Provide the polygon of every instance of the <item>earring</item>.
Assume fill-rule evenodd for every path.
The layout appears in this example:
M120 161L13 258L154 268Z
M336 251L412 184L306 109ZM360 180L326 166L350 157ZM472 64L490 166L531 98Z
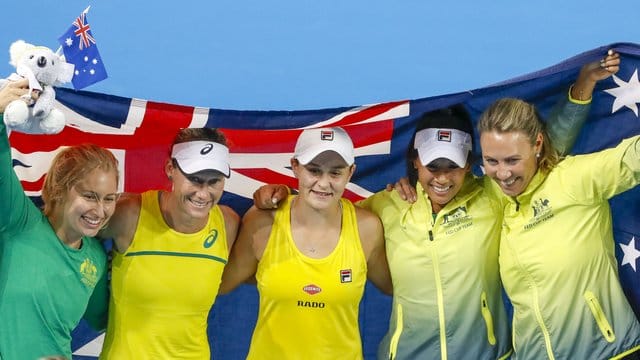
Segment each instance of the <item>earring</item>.
M536 158L540 158L540 153L536 153Z

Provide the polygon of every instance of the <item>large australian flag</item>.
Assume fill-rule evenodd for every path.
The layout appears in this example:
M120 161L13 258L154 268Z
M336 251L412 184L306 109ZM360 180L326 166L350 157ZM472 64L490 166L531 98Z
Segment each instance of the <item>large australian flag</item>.
M517 97L535 104L545 117L560 97L566 96L582 65L603 58L610 48L621 53L621 68L616 75L597 84L594 94L589 117L577 140L573 153L588 153L615 146L623 139L640 134L638 69L640 65L640 44L617 43L587 51L548 68L483 88L426 98L401 100L368 105L304 111L242 111L177 105L62 88L57 89L57 107L64 111L69 125L58 135L28 135L11 132L15 169L28 195L37 196L51 159L61 146L92 142L112 150L121 164L121 190L138 192L153 188L169 187L162 168L174 134L181 127L218 127L226 134L230 146L232 173L226 184L222 201L242 213L250 206L253 190L265 183L296 184L289 165L297 137L304 128L324 126L342 126L354 140L357 169L345 195L354 201L366 197L405 174L405 153L417 118L424 112L463 102L475 120L493 101L503 97ZM257 313L257 293L254 286L244 285L230 294L218 298L209 318L208 328L213 359L245 359ZM636 313L640 316L640 186L611 199L616 256L621 283ZM365 358L374 360L377 345L388 326L390 299L368 286L361 304L360 322ZM100 350L101 337L83 325L74 332L74 356L96 357ZM80 30L87 19L79 18L71 36L76 55L95 45L89 32L85 43Z

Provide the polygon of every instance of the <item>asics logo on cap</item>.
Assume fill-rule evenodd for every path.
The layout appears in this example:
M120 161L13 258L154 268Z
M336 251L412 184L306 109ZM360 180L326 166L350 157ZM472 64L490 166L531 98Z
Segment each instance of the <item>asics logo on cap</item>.
M209 153L213 148L213 144L209 143L200 150L200 154L203 155L205 155Z

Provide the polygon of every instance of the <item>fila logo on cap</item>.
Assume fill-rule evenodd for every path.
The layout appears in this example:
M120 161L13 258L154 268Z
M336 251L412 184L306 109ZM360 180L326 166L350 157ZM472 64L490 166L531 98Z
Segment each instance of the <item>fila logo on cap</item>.
M451 138L452 132L449 130L438 130L437 135L437 137L438 141L442 141L451 142Z
M210 143L206 145L200 150L200 153L201 155L205 155L209 153L213 148L213 144Z
M332 141L334 138L334 131L332 130L322 130L321 133L321 140L330 141Z

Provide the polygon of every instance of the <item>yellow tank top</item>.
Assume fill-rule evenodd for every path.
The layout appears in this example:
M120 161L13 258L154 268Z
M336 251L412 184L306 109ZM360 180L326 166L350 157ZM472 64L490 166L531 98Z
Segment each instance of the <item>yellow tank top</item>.
M284 205L276 211L274 222L270 236L257 270L256 277L260 300L258 320L253 335L248 359L363 359L358 320L359 305L364 289L367 271L366 261L359 236L354 206L349 200L342 199L343 214L340 238L333 252L323 259L310 258L301 253L296 246L291 235L290 216L291 201L293 197L289 197Z
M223 270L228 258L228 253L223 214L217 205L211 210L208 223L201 231L193 234L177 233L165 223L160 210L158 191L149 191L142 194L141 210L136 231L131 245L123 255L114 251L112 263L111 295L108 326L104 346L100 359L210 359L210 350L206 331L208 314L216 298Z

